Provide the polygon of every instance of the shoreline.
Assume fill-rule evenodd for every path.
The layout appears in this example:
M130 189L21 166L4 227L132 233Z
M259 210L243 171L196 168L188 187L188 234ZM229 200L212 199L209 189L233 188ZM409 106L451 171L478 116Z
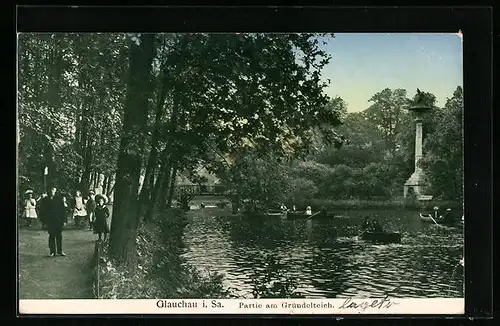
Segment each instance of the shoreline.
M341 200L313 198L313 199L305 201L305 200L295 203L296 209L299 211L305 210L305 206L311 206L313 212L319 210L323 207L328 211L347 210L374 209L392 209L403 210L426 211L431 211L434 206L438 206L442 212L447 208L450 208L455 211L463 211L463 202L459 201L443 200L420 201L400 198L389 199L385 200L373 200L345 199ZM208 204L212 202L215 203L221 200L215 199L213 200L204 200L200 197L191 201L191 205L196 207L201 202ZM285 203L288 208L292 207L294 203ZM208 208L216 208L214 207L205 207ZM230 208L230 203L227 204Z
M392 209L403 210L426 211L431 211L434 206L438 207L442 210L449 208L455 211L463 211L463 203L456 201L450 201L440 200L420 202L413 200L396 199L388 200L346 200L312 199L309 204L315 211L323 207L328 211L343 210L378 209Z

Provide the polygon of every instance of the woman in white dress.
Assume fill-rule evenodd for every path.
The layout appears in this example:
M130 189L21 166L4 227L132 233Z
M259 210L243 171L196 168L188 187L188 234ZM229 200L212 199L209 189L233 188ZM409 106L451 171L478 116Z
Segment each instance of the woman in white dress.
M28 189L25 193L26 198L25 198L24 202L24 206L23 217L26 221L26 225L31 228L32 222L32 221L37 219L36 205L36 201L33 197L33 191Z
M82 221L86 220L87 214L84 200L80 191L76 191L74 202L73 216L75 223L76 227L81 227L82 225Z

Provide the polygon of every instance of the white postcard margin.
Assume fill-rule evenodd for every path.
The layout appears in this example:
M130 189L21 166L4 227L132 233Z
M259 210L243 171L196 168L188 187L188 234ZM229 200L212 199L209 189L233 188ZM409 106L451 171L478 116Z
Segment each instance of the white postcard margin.
M315 314L338 315L365 314L380 314L447 315L464 315L464 298L426 298L398 299L385 297L381 299L358 299L354 298L340 299L225 299L152 299L141 300L137 299L121 300L75 300L61 299L39 300L25 299L19 300L19 314L26 314L118 314L269 314Z

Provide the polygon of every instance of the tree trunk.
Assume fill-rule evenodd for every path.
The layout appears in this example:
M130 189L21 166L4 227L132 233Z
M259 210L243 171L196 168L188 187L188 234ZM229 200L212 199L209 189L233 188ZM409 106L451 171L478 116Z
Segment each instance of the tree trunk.
M89 135L88 137L86 151L84 166L84 168L87 174L90 176L92 169L91 165L92 159L92 142ZM84 185L86 186L82 189L88 189L89 185ZM94 184L96 179L95 176L95 172L94 175Z
M163 184L168 177L169 169L167 160L165 161L160 168L153 190L152 189L151 199L147 207L146 212L144 218L145 221L150 221L152 218L154 213L157 206L156 205L160 198L161 190Z
M79 112L76 117L75 124L75 133L74 146L74 150L78 153L80 152L81 142L81 127L82 123L81 118L81 112Z
M95 171L94 174L94 188L98 188L99 184L99 172Z
M61 40L61 36L57 35L53 44L49 51L49 62L47 62L50 70L46 73L49 77L49 83L44 94L45 96L45 103L48 104L49 108L52 112L56 112L60 110L61 102L60 91L62 72L62 61ZM49 140L46 150L45 157L46 162L45 165L49 167L49 171L48 180L49 184L56 185L57 183L57 168L54 157L54 149ZM51 120L46 124L44 126L45 135L52 135L53 125Z
M136 238L138 222L137 197L142 161L142 150L145 142L144 131L147 126L148 112L148 101L150 94L150 89L149 85L152 62L155 50L154 42L155 34L142 34L139 38L141 44L137 45L134 41L130 45L129 77L124 108L124 120L118 160L114 194L114 200L109 249L110 258L123 265L131 272L135 272L137 263Z
M110 175L108 181L106 196L109 198L114 190L114 186L113 179L114 179L113 175Z
M98 172L97 177L98 175L97 180L97 185L98 189L100 187L102 191L103 191L104 185L104 175L102 173ZM101 192L103 193L105 192L103 192Z
M109 177L106 173L104 176L103 185L102 193L105 194L107 193L108 188L109 184L108 181Z
M154 127L151 140L151 148L143 184L140 196L141 214L142 216L142 210L147 203L151 196L151 191L154 184L154 178L155 168L157 164L159 136L159 126L163 112L164 102L166 94L166 88L163 84L163 78L160 78L160 87L159 96L157 100L157 104L156 111Z
M174 195L175 189L175 183L178 169L177 168L177 164L174 164L174 168L171 177L170 184L169 188L168 195L167 207L170 208L172 207L172 203Z
M61 35L56 34L54 44L52 48L51 59L50 77L49 81L47 97L48 97L48 102L52 110L56 111L60 109L60 105L61 101L60 97L62 69L62 64L63 60L61 48Z
M95 188L94 181L95 183L95 172L92 172L90 173L89 188ZM86 189L85 187L84 189Z
M159 206L161 210L165 210L167 206L168 195L169 191L171 178L173 175L175 169L173 165L171 168L169 168L165 178L162 183L161 188L159 199Z
M87 135L85 140L84 141L84 145L85 145L84 149L83 158L83 166L82 179L80 184L80 188L83 189L88 189L90 185L91 181L91 174L90 165L87 163L90 161L90 157L89 157L91 153L89 149L90 147L88 134L85 135Z

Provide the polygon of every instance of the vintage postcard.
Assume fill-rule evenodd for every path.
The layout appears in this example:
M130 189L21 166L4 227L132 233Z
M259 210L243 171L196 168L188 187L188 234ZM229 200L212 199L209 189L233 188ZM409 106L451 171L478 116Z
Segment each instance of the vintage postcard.
M18 33L18 107L17 111L18 177L18 293L20 314L397 314L464 314L463 100L462 35L454 33L148 33Z

